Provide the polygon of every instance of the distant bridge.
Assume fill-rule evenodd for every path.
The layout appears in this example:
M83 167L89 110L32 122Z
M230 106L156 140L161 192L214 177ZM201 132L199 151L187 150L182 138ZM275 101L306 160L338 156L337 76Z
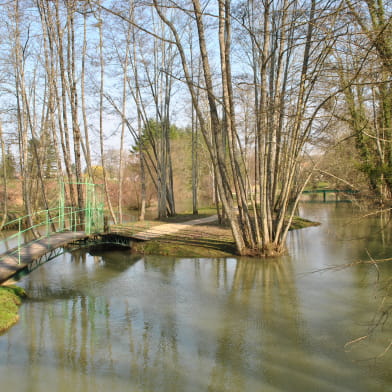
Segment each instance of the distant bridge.
M316 189L314 190L305 190L301 193L304 194L323 194L323 202L327 202L327 194L332 193L334 193L337 197L340 193L348 195L351 194L356 194L360 192L358 190L348 189Z

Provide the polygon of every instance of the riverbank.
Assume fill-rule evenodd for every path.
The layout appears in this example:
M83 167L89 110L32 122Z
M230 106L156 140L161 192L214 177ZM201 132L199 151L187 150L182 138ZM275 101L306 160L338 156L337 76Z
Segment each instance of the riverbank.
M4 332L17 322L19 320L18 309L22 302L22 298L26 296L25 292L23 289L16 286L0 286L0 333Z
M179 214L178 216L161 221L153 221L133 222L120 225L115 225L110 228L111 232L127 236L131 236L141 240L133 242L132 249L133 252L147 255L170 255L178 257L211 257L215 258L228 257L236 255L236 246L229 226L219 225L216 219L211 216L203 216L187 214ZM295 230L320 224L299 217L295 217L290 230Z

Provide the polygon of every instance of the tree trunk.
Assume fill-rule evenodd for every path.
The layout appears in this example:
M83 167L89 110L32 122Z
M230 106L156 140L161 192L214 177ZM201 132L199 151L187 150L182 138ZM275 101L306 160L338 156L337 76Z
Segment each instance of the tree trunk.
M0 231L3 229L4 225L7 221L8 217L8 183L7 164L5 144L3 134L1 120L0 122L0 142L2 158L2 171L3 183L3 187L2 192L3 190L2 216L0 226Z
M104 152L103 122L103 114L104 106L103 108L104 88L104 68L103 45L103 32L102 27L103 23L102 19L98 19L99 37L99 47L100 69L100 93L99 116L99 128L100 142L101 162L103 175L105 194L110 214L113 221L116 225L117 220L113 210L109 191L105 161Z
M81 164L81 136L78 118L78 104L77 83L75 71L76 66L75 47L75 30L74 23L75 3L74 0L67 4L67 18L68 32L67 36L68 40L67 47L68 69L67 67L71 110L74 153L75 172L77 195L77 203L79 211L78 215L79 217L79 224L83 226L84 220L84 206L83 183Z

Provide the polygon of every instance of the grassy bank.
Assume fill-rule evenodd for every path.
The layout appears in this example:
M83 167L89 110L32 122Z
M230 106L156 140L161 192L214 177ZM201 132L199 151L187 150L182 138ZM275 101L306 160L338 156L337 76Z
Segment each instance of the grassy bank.
M18 309L22 302L22 298L26 296L25 291L21 288L14 286L0 286L0 333L5 331L18 321L19 318L18 313Z
M295 230L310 227L314 226L318 226L321 224L318 222L314 222L307 219L296 216L294 217L289 230Z
M166 234L156 239L147 241L139 242L133 244L133 252L151 255L169 255L179 257L211 257L215 258L232 256L236 251L235 244L230 229L211 224L209 225L197 225L173 234Z

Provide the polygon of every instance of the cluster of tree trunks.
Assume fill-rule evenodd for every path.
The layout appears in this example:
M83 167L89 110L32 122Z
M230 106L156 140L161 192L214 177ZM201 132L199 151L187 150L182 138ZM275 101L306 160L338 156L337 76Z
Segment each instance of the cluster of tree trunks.
M107 2L99 0L33 0L17 0L4 5L2 11L8 34L8 73L13 76L6 86L15 98L9 114L0 120L1 174L4 185L2 222L6 221L9 142L4 134L12 117L16 125L17 152L24 206L28 216L39 206L50 209L46 179L53 174L67 184L67 201L82 210L84 205L83 183L88 175L94 182L93 157L95 139L99 141L98 155L108 210L114 223L123 219L123 187L127 136L131 135L139 161L141 202L140 219L144 219L146 204L146 183L148 175L156 188L158 218L176 215L172 147L173 112L183 110L182 118L188 118L192 136L190 150L192 164L191 179L193 212L198 213L199 169L202 145L208 152L219 215L230 223L239 254L275 256L284 252L286 239L301 193L317 163L308 158L321 135L327 134L333 120L346 125L340 137L354 139L362 172L367 175L370 188L382 202L390 200L392 191L392 85L392 44L391 9L382 1L362 0L353 5L352 0L334 1L267 0L260 3L252 0L180 1L155 0L149 5L130 0L119 1L109 7ZM118 193L112 196L106 158L106 116L117 119L119 132ZM96 122L89 119L92 111ZM26 14L27 4L32 12Z

